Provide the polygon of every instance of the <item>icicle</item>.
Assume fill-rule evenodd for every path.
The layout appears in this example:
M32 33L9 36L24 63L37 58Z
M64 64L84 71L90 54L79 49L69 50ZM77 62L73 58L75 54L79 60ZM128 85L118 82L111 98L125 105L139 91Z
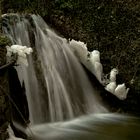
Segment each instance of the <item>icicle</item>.
M118 70L115 68L113 68L110 73L110 78L109 78L111 82L116 82L116 75L118 74Z

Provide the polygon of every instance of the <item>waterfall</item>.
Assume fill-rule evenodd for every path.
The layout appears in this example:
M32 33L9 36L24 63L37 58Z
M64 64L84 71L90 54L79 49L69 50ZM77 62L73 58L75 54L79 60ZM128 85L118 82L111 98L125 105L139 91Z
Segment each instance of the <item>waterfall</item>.
M16 67L21 84L24 80L29 109L30 113L30 119L32 124L38 124L46 122L53 122L66 120L74 118L85 114L106 112L107 111L99 101L96 95L96 91L89 81L81 65L70 49L69 43L66 39L59 36L49 27L39 15L22 15L13 14L9 15L5 15L3 18L3 31L11 40L13 44L24 45L33 48L33 54L28 57L29 66L27 67L21 65Z

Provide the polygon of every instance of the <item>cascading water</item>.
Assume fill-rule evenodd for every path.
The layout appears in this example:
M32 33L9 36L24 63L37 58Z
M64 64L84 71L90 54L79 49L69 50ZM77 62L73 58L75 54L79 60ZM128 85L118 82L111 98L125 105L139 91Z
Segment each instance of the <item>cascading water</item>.
M32 55L28 57L29 65L27 68L23 66L17 66L18 74L21 82L24 81L25 85L27 98L28 100L30 115L30 119L32 124L36 124L50 121L52 122L57 121L61 121L85 114L94 113L99 113L107 111L100 103L95 95L95 91L91 85L82 67L76 58L71 51L68 43L66 39L60 37L53 32L46 24L40 16L33 15L27 16L19 16L15 14L3 17L3 32L11 39L13 44L25 45L29 47L32 47L34 51Z

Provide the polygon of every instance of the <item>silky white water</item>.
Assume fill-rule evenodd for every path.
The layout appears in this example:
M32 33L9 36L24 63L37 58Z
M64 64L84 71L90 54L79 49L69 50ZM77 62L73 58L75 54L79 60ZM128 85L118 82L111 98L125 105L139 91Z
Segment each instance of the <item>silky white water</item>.
M34 52L28 59L29 63L29 67L21 66L16 66L21 83L24 81L25 85L30 114L30 119L32 124L37 124L45 122L50 122L61 121L71 119L81 115L93 113L99 113L107 111L101 104L96 96L96 92L89 81L81 65L76 58L69 48L69 44L66 39L60 37L53 31L49 27L43 20L40 16L33 15L27 16L19 16L15 14L8 16L3 17L3 30L6 35L11 39L13 44L25 45L33 48Z
M136 117L121 115L117 114L105 113L104 114L100 113L101 114L94 114L81 117L78 118L71 121L61 122L57 123L43 124L31 127L31 129L34 133L35 134L30 134L30 130L29 132L31 139L36 140L136 140L140 139L140 119Z

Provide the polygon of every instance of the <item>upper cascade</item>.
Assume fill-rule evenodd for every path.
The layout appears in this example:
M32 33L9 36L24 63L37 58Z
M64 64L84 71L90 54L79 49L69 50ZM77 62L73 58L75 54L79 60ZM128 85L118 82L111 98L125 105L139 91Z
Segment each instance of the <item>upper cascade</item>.
M30 119L32 124L36 124L46 122L50 122L61 121L69 119L86 114L107 112L106 108L100 103L98 98L96 95L98 94L96 90L92 86L88 79L86 74L83 69L81 65L70 48L70 45L66 39L59 36L51 29L39 15L26 15L10 14L6 14L1 17L3 17L2 22L3 26L2 27L3 31L11 40L14 45L19 45L26 46L33 49L33 53L27 57L28 61L28 68L21 65L16 67L20 81L25 83L26 94L29 106L30 115Z

